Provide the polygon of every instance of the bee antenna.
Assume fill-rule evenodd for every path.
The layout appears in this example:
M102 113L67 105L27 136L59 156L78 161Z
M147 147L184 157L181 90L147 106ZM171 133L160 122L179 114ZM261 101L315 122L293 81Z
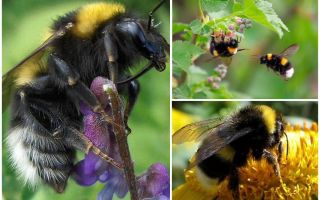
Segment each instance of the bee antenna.
M150 12L149 13L148 28L149 31L151 29L153 18L152 20L153 15L155 12L156 11L163 5L166 0L163 0Z
M115 84L120 85L125 84L131 82L131 81L136 79L151 69L152 69L152 68L154 65L155 64L151 62L146 66L139 72L137 74L130 77L124 80L118 82Z
M284 134L286 136L287 144L286 159L288 159L289 143L288 137L285 131Z

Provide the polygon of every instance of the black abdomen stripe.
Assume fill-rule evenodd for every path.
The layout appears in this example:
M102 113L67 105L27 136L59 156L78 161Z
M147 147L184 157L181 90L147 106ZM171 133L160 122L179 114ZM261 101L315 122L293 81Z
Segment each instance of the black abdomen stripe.
M218 178L219 180L220 181L224 179L227 175L229 175L231 167L231 162L227 160L222 158L216 154L215 154L201 162L198 166L202 171L205 174L209 177L212 178Z

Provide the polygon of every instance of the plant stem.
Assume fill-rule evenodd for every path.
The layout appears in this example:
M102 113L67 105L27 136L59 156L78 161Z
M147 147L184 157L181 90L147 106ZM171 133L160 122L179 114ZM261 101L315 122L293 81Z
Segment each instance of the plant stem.
M106 94L110 97L111 106L112 110L112 115L116 124L120 125L122 126L113 126L115 131L115 135L119 149L120 155L123 162L125 176L128 184L131 197L132 200L137 200L139 199L137 190L135 172L134 174L134 169L133 162L131 158L129 147L127 140L127 137L124 126L122 109L121 100L117 92L110 87L106 90Z

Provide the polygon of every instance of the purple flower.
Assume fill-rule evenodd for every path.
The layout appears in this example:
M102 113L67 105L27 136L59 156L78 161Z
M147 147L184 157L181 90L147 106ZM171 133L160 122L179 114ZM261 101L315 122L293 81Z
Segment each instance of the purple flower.
M234 29L234 24L233 26L232 24L228 26L228 28L230 31L234 31L235 27Z
M113 166L100 158L91 152L86 155L84 159L78 162L75 166L73 172L73 176L75 180L79 185L86 186L92 185L98 181L105 183L105 186L98 195L97 200L111 200L114 194L121 198L122 198L128 193L128 187L125 176L123 171ZM95 113L85 104L81 102L80 106L80 110L84 118L84 135L89 138L93 144L101 149L105 153L119 163L122 162L119 152L118 145L116 141L112 126L108 123L104 122L99 114ZM137 178L137 186L140 199L144 199L165 200L169 199L170 193L169 177L166 169L162 164L158 163L150 166L147 171ZM110 104L111 103L104 89L106 87L116 90L114 83L102 77L96 77L92 83L90 89L96 96L109 116L112 116Z
M79 185L86 186L90 186L98 181L103 182L107 182L107 185L113 184L112 188L117 195L122 196L120 191L126 191L121 193L127 193L128 190L123 172L100 158L91 152L89 152L84 159L77 163L74 168L73 177ZM95 113L85 104L81 102L80 106L80 110L84 117L84 134L90 139L93 144L101 149L109 156L119 163L121 163L121 160L118 147L112 127L108 123L104 122L99 114ZM90 89L96 96L104 108L107 114L111 115L110 110L110 101L103 88L105 86L110 87L116 91L116 88L112 82L102 77L96 77L92 83Z
M138 187L139 197L142 199L169 199L170 197L170 179L167 171L165 166L160 163L155 163L149 167L149 169L138 178Z

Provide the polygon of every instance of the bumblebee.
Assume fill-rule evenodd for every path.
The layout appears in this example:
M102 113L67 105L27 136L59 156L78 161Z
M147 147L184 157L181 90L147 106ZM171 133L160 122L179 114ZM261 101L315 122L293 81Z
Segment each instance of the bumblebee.
M268 163L272 165L276 175L280 177L279 161L282 155L283 150L281 138L285 134L284 129L286 123L280 113L265 105L251 105L241 109L230 117L224 119L211 119L190 124L185 126L173 134L173 144L179 144L194 141L202 141L197 151L190 161L188 169L195 168L198 179L204 183L219 183L229 177L229 181L228 186L233 193L235 199L239 199L239 176L238 172L239 168L246 165L250 155L256 160L266 159ZM278 158L268 150L275 147L278 149ZM213 199L217 197L215 195Z
M237 39L231 38L226 39L224 35L222 35L220 39L219 39L213 35L211 36L210 49L210 53L215 57L219 57L217 56L224 57L230 57L236 54L238 50L238 46L239 42Z
M153 24L153 14L166 1L162 0L150 13L148 20L140 19L127 12L122 4L114 3L96 3L87 5L58 18L53 24L51 28L52 35L39 47L3 76L3 110L11 102L11 122L7 141L9 154L14 167L26 183L33 186L43 183L49 185L57 192L63 192L72 169L75 156L75 149L87 153L91 151L116 166L121 167L105 154L87 138L83 134L82 116L79 111L80 102L87 104L95 112L100 113L107 123L112 123L112 119L108 118L102 106L96 97L88 88L95 77L100 76L106 77L116 83L119 94L127 99L125 108L118 108L124 111L124 121L126 122L138 96L139 88L137 78L153 68L162 72L166 66L166 53L169 49L169 45ZM141 59L148 59L148 63L142 70L135 75L130 75L129 69Z
M292 77L294 73L294 69L290 62L288 61L288 57L294 54L298 51L299 47L297 44L292 44L282 52L281 53L277 55L270 53L260 57L260 64L266 64L266 66L270 69L271 69L276 73L278 74L286 80Z
M238 49L238 47L240 42L237 37L237 39L230 37L226 37L224 33L222 33L216 36L215 34L213 34L211 36L211 40L209 50L212 56L213 55L215 57L225 58L221 61L228 66L229 66L232 60L231 57L237 53L238 51L242 51L246 49Z

